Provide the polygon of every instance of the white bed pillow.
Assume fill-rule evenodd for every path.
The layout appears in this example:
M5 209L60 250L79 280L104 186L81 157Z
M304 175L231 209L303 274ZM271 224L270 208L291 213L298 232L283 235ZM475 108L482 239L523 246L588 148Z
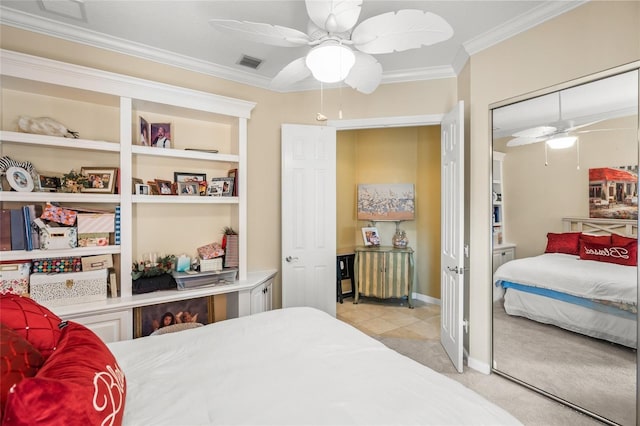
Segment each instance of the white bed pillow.
M160 335L175 332L203 326L203 323L190 322L188 323L180 323L167 326L158 329L151 333L150 336Z

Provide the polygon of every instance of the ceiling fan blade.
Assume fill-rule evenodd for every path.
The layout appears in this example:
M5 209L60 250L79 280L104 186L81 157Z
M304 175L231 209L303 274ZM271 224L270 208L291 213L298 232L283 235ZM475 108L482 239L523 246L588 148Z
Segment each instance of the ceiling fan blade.
M390 53L396 51L403 51L444 41L453 36L453 30L449 23L441 17L432 13L419 10L406 9L374 16L362 22L353 30L351 38L356 48L363 52L373 54Z
M523 137L518 137L510 140L506 143L507 147L513 147L531 144L544 141L548 139L547 137L527 137L521 136Z
M307 34L295 29L263 23L257 23L245 21L241 21L221 19L210 19L209 23L218 30L227 34L240 37L246 40L271 45L285 47L295 47L308 44L310 40Z
M312 72L307 68L304 56L293 61L283 68L273 79L270 84L271 87L275 89L281 89L306 78L310 76Z
M360 52L354 50L355 58L355 63L345 80L345 83L351 87L365 94L370 94L377 88L381 81L382 75L382 66L373 56Z
M589 130L573 131L570 133L580 134L591 133L595 132L612 131L629 130L634 131L637 129L630 127L620 127L616 128L611 128L593 129Z
M336 33L345 32L351 29L357 23L361 9L362 0L305 0L307 12L312 22L319 27L331 33Z
M546 136L553 134L559 130L553 126L538 126L531 128L527 129L517 132L512 135L517 138L521 137L530 138L534 138Z

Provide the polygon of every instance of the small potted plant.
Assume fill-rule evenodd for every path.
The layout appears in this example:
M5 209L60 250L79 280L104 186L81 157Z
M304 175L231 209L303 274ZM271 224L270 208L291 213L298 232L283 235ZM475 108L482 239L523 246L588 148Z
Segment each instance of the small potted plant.
M171 272L174 268L176 257L173 255L167 255L167 256L159 258L157 263L152 263L141 261L132 263L132 294L138 294L152 292L157 290L174 289L178 286Z

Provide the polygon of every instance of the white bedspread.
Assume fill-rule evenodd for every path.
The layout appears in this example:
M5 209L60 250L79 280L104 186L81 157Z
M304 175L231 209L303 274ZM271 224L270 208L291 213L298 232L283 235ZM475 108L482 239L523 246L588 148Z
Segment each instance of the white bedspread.
M546 253L538 256L513 260L501 265L494 274L494 283L501 280L556 290L576 296L592 299L626 303L637 305L637 267L587 260L582 260L577 256L554 253Z
M352 327L320 311L309 308L290 308L221 322L181 332L108 344L126 375L127 389L124 423L128 425L306 425L494 425L521 424L505 411L459 383L401 355Z

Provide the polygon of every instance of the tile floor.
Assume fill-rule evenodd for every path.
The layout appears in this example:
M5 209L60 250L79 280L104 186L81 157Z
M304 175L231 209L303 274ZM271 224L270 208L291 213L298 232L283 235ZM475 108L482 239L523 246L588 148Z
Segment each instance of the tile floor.
M401 338L427 340L440 340L440 306L414 300L414 309L409 309L406 300L397 300L393 299L381 301L377 299L360 297L358 305L353 303L353 298L345 298L343 303L337 303L337 318L354 326L369 335L374 336L394 337Z

